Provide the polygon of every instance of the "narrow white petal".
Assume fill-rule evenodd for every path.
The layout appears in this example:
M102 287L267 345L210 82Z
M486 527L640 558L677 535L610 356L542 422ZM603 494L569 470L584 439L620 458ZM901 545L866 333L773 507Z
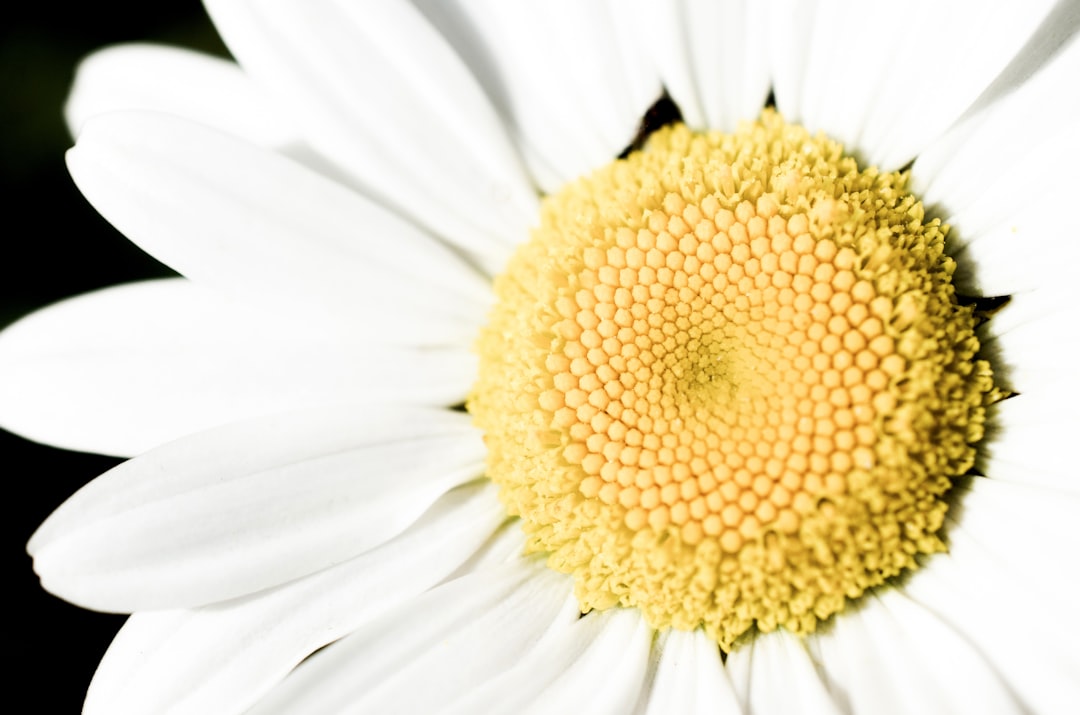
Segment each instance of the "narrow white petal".
M319 321L292 321L276 312L251 309L184 279L167 279L110 288L60 303L27 317L0 334L0 425L30 438L68 448L129 457L191 433L248 418L302 408L341 403L450 405L460 403L475 378L475 357L465 348L398 348L379 345L368 336L323 329Z
M45 588L85 607L118 612L196 606L248 594L323 569L377 546L404 530L445 491L482 473L485 448L466 415L444 410L409 408L376 410L346 405L251 420L186 437L119 465L77 492L41 526L28 545Z
M521 558L525 553L526 540L519 518L509 518L501 525L470 558L461 564L458 569L447 577L447 581L451 580L472 572L486 569L501 564Z
M1033 76L1019 88L964 120L926 150L913 164L913 188L935 212L953 228L949 239L964 270L972 274L972 286L984 295L1007 295L1040 290L1055 284L1076 290L1070 269L1080 258L1080 243L1067 239L1072 226L1067 213L1056 208L1068 204L1080 191L1080 178L1074 168L1080 160L1080 143L1072 119L1080 110L1080 91L1075 90L1075 78L1080 72L1080 38L1074 36Z
M309 714L351 712L431 712L514 666L521 653L529 651L558 617L570 590L570 580L549 570L536 560L514 562L454 580L407 602L312 656L256 706L250 713L302 712Z
M1032 160L1039 162L1037 176L1069 162L1056 151L1035 151L1040 145L1047 146L1047 137L1065 137L1074 126L1074 117L1080 110L1080 94L1073 85L1080 68L1080 40L1075 36L1060 47L1036 72L1013 91L958 123L921 153L912 167L912 188L928 205L940 207L942 215L953 217L987 194L988 188L1005 182L1024 197L1030 190L1043 191L1049 187L1046 181L1016 181L1022 176L1011 168ZM976 235L976 229L996 223L971 212L966 215L972 223L957 226L966 240ZM1018 205L1014 203L997 209L1006 211ZM995 206L987 205L984 209L993 210ZM956 226L955 217L948 220Z
M617 0L594 2L561 0L539 3L508 3L497 0L418 0L417 4L446 37L472 69L507 122L535 178L545 191L555 191L565 182L611 161L632 142L644 112L660 97L661 84L640 49L630 9Z
M800 0L781 0L771 9L775 20L772 41L777 105L787 118L799 121L813 131L823 131L841 141L868 163L892 170L907 163L962 115L1029 41L1052 8L1053 0L1011 5L993 13L973 12L969 4L921 0L905 5L901 12L891 5L862 3L857 0L819 3L809 8Z
M263 295L278 310L337 319L365 332L377 330L388 341L434 344L471 341L488 300L485 282L440 242L355 193L279 155L188 120L147 112L114 112L89 119L67 160L71 173L85 196L105 217L142 248L190 278L234 293Z
M87 118L111 111L143 109L183 116L269 147L285 147L299 140L297 131L272 98L252 82L235 63L188 50L158 45L129 44L110 47L92 54L80 63L65 108L65 114L71 134L77 137Z
M815 36L813 28L817 12L818 0L806 0L802 3L789 0L774 0L769 5L768 14L772 24L771 39L769 45L770 65L773 93L779 104L778 108L788 121L801 121L802 114L801 107L802 90L812 41Z
M720 655L717 644L699 629L691 632L671 630L661 634L655 647L659 654L655 677L639 711L647 715L664 715L668 713L736 715L742 710Z
M524 239L536 213L536 196L498 118L478 84L448 45L411 4L403 0L381 1L377 10L331 0L251 2L243 0L210 0L206 5L222 35L245 69L292 107L310 142L353 176L368 191L478 257L490 271L500 271L514 244Z
M600 715L620 715L631 710L639 698L647 666L653 631L635 609L613 609L585 617L582 621L592 618L602 622L600 632L586 640L580 640L575 644L547 645L542 660L563 665L561 674L542 691L523 711L527 713L570 712L576 709ZM573 640L568 629L566 640Z
M1048 610L1043 602L1010 573L974 550L966 550L964 554L939 554L930 559L903 587L904 593L920 603L953 629L989 662L1027 712L1050 713L1069 713L1080 699L1080 662L1075 645L1076 633L1070 614ZM1024 527L1014 522L1002 526L1007 529ZM1072 569L1071 564L1061 563L1057 568ZM1046 548L1057 549L1055 543Z
M451 490L405 532L385 544L344 563L259 594L190 611L145 612L134 615L117 636L98 669L90 688L84 713L137 714L154 713L242 713L312 651L346 635L369 620L430 588L480 545L505 517L490 481Z
M938 712L1015 713L1019 709L1006 684L977 650L926 609L907 598L896 589L889 588L838 615L825 631L812 637L821 656L823 669L829 678L831 687L843 693L851 712L887 715L919 715Z
M512 668L490 678L486 683L450 704L443 712L461 714L498 711L530 713L576 712L618 715L631 711L639 695L647 665L652 632L637 612L630 609L613 609L586 615L543 639L530 651L520 654Z
M665 88L679 107L685 122L695 129L733 130L739 121L753 119L760 114L770 88L769 43L770 26L767 5L763 3L744 3L737 0L686 0L658 5L647 0L634 5L640 27L640 45L654 60Z
M782 630L755 637L750 643L734 649L728 657L726 665L733 685L746 713L771 713L808 712L839 715L844 710L835 700L817 672L815 665L805 645L799 638Z

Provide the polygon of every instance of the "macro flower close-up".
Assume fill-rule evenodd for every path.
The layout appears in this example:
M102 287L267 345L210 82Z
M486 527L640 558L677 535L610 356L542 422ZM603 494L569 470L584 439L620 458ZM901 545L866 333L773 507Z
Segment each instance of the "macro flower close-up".
M64 112L75 142L66 165L86 201L136 245L180 275L100 289L33 312L0 333L0 427L44 444L127 459L68 498L38 529L27 546L44 589L85 609L130 615L96 670L85 713L1070 713L1080 705L1080 629L1070 617L1080 545L1080 495L1068 446L1080 425L1080 377L1072 363L1080 235L1067 210L1080 198L1080 4L1070 0L1023 3L726 1L204 0L233 60L151 43L108 46L80 63Z

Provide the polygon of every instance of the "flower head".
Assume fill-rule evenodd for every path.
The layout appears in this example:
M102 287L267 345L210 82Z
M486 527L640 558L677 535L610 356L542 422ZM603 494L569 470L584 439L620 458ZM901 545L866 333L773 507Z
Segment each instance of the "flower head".
M77 138L68 166L85 197L134 241L185 277L102 290L32 315L0 336L0 420L43 442L133 457L69 499L29 543L45 587L87 608L134 613L106 655L88 695L88 712L404 711L752 712L1059 711L1079 696L1069 620L1031 622L1033 601L1067 615L1069 563L1080 546L1068 525L1080 506L1064 450L1080 385L1061 357L1076 246L1063 202L1076 192L1077 14L1069 4L1001 8L993 18L958 3L930 4L898 17L861 4L382 2L377 9L350 3L212 0L206 4L239 64L149 46L109 49L84 63L68 109Z

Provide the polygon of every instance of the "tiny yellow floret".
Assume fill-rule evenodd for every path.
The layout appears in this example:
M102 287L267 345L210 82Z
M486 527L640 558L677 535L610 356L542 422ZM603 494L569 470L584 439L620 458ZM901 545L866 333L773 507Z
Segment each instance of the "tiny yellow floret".
M988 364L978 359L972 308L958 305L951 279L956 264L944 252L945 226L925 219L922 205L906 191L907 175L859 169L838 144L793 125L769 111L732 134L696 133L679 124L654 132L643 149L569 185L544 201L540 224L495 283L497 304L478 342L480 376L468 404L489 448L488 471L510 513L521 518L530 551L547 554L549 567L573 576L582 611L619 606L638 608L655 628L705 629L726 651L751 628L807 633L869 589L917 565L917 555L941 551L946 491L972 464L994 388Z

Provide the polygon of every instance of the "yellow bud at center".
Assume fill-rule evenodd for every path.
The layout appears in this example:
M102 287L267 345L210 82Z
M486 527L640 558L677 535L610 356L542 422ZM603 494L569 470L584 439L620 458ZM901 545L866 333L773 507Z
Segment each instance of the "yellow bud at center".
M545 199L540 225L496 282L497 305L479 341L480 377L468 405L489 446L488 471L510 513L521 517L531 551L547 553L549 567L573 575L581 608L637 607L654 627L703 628L726 650L750 627L807 632L865 591L916 565L916 555L942 550L941 531L951 480L969 469L994 389L987 364L976 360L973 311L957 304L951 278L955 263L943 253L945 227L924 219L922 206L905 191L906 175L860 169L837 145L769 113L733 134L695 133L678 124L652 134L646 147Z

